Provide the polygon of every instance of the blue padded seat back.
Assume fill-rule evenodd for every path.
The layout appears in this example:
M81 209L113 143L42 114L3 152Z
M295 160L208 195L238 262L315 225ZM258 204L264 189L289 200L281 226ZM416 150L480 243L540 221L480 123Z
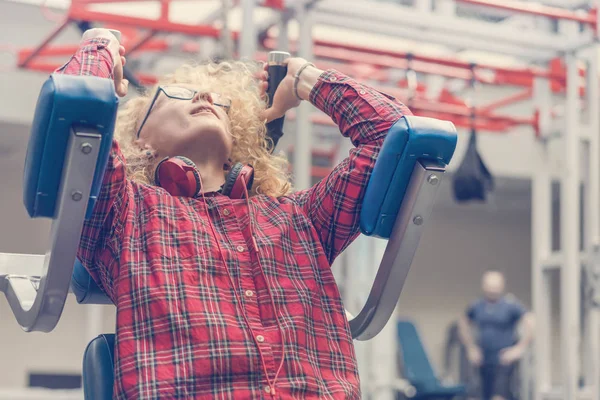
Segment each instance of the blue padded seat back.
M455 151L457 140L457 134L455 126L450 122L426 117L406 116L396 122L390 129L383 144L367 186L363 202L360 218L360 226L363 234L388 239L391 233L417 160L428 160L445 167L450 161Z
M112 141L118 103L112 80L90 76L77 76L58 74L52 74L42 87L36 107L25 162L23 192L24 203L30 217L47 217L52 219L55 215L57 198L69 136L72 128L82 127L95 129L102 136L100 152L92 185L92 189L87 211L89 216L99 193Z
M424 389L438 386L438 380L432 367L417 330L414 324L409 321L399 321L397 325L397 331L402 357L402 366L403 376L417 388Z
M83 304L113 304L113 303L103 290L98 286L85 268L77 258L74 266L71 283L71 287L78 303Z
M114 358L115 338L115 334L100 335L90 342L85 350L83 362L83 382L84 396L85 400L110 400L113 398L114 374Z

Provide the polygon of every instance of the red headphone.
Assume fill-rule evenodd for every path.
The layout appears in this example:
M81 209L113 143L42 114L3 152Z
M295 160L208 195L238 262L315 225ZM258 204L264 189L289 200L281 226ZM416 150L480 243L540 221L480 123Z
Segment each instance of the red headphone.
M202 189L201 177L194 163L188 158L181 156L164 158L157 166L155 172L155 184L163 188L169 193L174 196L195 197L199 195ZM221 193L233 199L241 199L245 197L245 193L251 189L254 176L253 166L236 163L230 170L226 178L225 184L221 187Z

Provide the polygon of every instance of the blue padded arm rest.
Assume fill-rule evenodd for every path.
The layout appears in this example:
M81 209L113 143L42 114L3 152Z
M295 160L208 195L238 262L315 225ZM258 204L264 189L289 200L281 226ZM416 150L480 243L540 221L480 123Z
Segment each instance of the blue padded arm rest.
M87 211L88 218L99 193L111 145L118 104L118 100L115 94L113 80L90 76L77 76L58 74L53 74L44 84L39 95L32 126L30 139L25 162L23 193L24 204L31 217L47 217L52 219L55 215L58 190L61 181L68 139L73 128L86 128L102 135L101 147L92 185Z
M84 400L111 400L113 397L113 389L115 380L114 375L114 358L115 334L100 335L90 342L85 351L83 362L83 378Z
M72 290L79 304L113 304L113 303L103 290L97 285L91 276L79 260L76 260L73 271L71 285Z
M450 122L431 118L412 116L405 116L396 122L390 129L383 144L367 186L363 202L360 218L360 225L362 234L384 238L389 238L405 194L409 181L417 160L428 161L438 163L445 167L450 161L455 151L457 140L457 134L455 126Z

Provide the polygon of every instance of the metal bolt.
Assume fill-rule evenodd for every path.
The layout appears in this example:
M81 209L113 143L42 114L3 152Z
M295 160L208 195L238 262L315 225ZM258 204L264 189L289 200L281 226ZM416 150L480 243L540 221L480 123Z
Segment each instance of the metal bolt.
M429 184L433 185L437 185L439 183L439 179L437 175L432 174L430 175L429 175L427 180Z
M419 215L418 215L413 218L413 222L414 224L419 226L423 224L423 217Z
M73 191L72 194L72 200L76 201L80 201L81 200L83 196L82 192L78 191Z
M89 143L83 143L81 146L81 151L85 154L90 154L93 148L91 144Z

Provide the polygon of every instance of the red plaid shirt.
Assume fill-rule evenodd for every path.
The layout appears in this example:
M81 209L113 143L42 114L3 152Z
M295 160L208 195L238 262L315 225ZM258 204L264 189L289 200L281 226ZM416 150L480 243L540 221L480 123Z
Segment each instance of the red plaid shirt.
M205 198L173 197L159 187L137 183L127 179L124 159L115 141L113 145L100 196L92 219L85 223L78 257L117 307L114 396L119 399L191 398L214 399L299 398L360 399L359 377L352 339L339 292L330 268L332 262L359 234L359 216L363 194L381 145L388 130L408 109L394 100L335 71L327 71L321 75L310 96L311 103L331 117L355 147L330 175L311 188L279 199L256 194L249 201L256 227L250 231L248 206L245 200L234 200L217 193L208 193ZM112 77L112 60L103 40L88 41L58 73ZM285 358L273 392L272 384L282 359L283 346ZM217 241L228 264L224 265ZM252 233L256 240L258 251L253 244Z

